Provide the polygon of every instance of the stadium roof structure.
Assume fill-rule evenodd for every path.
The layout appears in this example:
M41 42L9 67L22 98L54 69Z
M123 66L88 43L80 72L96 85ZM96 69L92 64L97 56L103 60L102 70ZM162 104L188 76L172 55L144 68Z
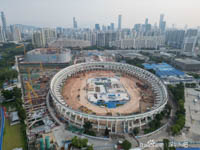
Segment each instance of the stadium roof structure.
M184 76L185 74L185 73L172 67L172 66L166 63L152 64L148 64L144 63L143 65L145 69L149 70L152 69L155 71L157 76L161 77L176 76Z

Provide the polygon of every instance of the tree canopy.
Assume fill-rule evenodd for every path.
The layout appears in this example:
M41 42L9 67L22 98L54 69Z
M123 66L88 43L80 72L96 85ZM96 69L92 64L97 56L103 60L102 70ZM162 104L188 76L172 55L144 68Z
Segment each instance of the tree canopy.
M128 140L124 140L122 144L123 145L121 145L124 150L129 150L130 149L132 145Z

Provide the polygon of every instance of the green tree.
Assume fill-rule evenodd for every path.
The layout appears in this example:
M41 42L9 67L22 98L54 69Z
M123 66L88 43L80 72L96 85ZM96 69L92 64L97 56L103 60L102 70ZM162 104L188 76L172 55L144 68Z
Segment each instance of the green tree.
M83 147L87 147L88 139L84 138L86 139L81 139L81 146Z
M169 140L167 139L163 139L163 148L164 150L168 150L169 148Z
M136 137L137 136L139 132L139 128L137 127L133 129L133 133Z
M77 136L76 136L72 138L72 146L79 148L81 148L81 144Z
M172 134L175 135L178 133L179 133L179 126L177 125L173 125L171 128Z
M123 145L121 145L124 150L129 150L130 149L132 145L128 140L124 140L122 144Z
M93 145L89 145L89 147L88 145L86 150L93 150L93 148L94 150Z
M90 130L92 127L92 122L88 121L86 121L83 126L84 128L85 133L86 132L90 131Z
M16 87L14 87L12 91L13 91L13 94L15 98L21 98L22 94L21 93L21 89Z
M79 138L76 136L72 138L72 146L79 148L86 147L87 147L88 141L89 140L85 138L83 139Z
M13 92L9 90L4 90L1 92L4 98L8 100L8 99L12 99L13 97Z
M26 112L23 107L20 107L18 110L19 118L20 116L22 123L26 118Z
M177 102L178 108L176 112L175 124L171 127L172 134L175 135L179 133L180 133L181 129L184 127L185 123L185 111L184 104L185 100L184 93L184 87L183 83L181 83L175 86L168 86L169 91L170 90L174 97L176 104Z
M109 131L107 127L106 127L104 135L107 137L109 137Z

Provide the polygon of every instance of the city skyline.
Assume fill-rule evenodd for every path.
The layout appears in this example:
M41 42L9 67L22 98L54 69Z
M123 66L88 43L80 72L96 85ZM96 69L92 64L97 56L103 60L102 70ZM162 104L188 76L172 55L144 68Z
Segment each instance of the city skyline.
M192 4L189 0L177 0L175 1L171 0L167 1L161 0L153 0L149 1L141 0L129 1L131 0L125 0L122 4L122 0L111 0L104 2L105 0L100 1L96 0L86 0L82 1L78 0L74 1L71 0L67 1L61 0L58 2L54 0L43 0L42 2L38 0L28 2L24 0L20 0L16 2L12 0L12 6L10 6L11 0L3 0L1 3L1 9L0 11L4 11L5 15L7 19L7 24L19 24L32 25L42 27L55 27L59 26L66 27L73 27L72 18L74 17L78 20L78 24L80 28L87 27L94 28L94 24L109 25L112 21L116 26L118 22L118 15L121 14L123 18L122 28L133 28L134 24L140 23L144 23L146 18L148 18L149 23L154 25L155 21L159 27L159 20L160 14L165 14L165 20L167 23L167 27L171 27L173 23L178 27L184 28L186 24L190 27L195 28L200 25L200 21L198 19L198 6L200 5L200 1L194 0ZM188 17L185 17L185 10L191 10L186 12ZM148 7L153 4L156 3L156 6ZM88 10L88 5L91 6ZM37 8L37 11L34 9Z

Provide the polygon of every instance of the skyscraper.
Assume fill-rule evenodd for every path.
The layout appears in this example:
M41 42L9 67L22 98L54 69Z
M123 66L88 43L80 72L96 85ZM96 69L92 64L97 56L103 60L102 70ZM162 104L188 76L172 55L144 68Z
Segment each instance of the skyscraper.
M78 28L78 25L76 20L74 16L73 19L73 28L76 29Z
M198 39L198 30L196 29L188 29L186 32L184 40L184 50L190 52L191 52L191 53L194 57L196 54L195 50Z
M111 23L110 26L111 26L111 30L114 31L114 23Z
M2 28L2 32L5 39L7 39L7 30L6 19L4 13L5 12L1 12Z
M42 33L38 31L36 32L34 32L32 36L32 43L34 46L35 47L45 47L45 42L44 44Z
M139 24L135 24L134 26L134 30L137 32L140 32L141 30L141 26L143 25Z
M183 44L184 40L185 32L184 30L178 30L174 29L172 30L166 31L165 36L165 43L172 48L176 48L176 49L178 48L179 49L183 48Z
M122 24L122 15L119 15L118 18L118 30L121 30Z
M21 32L18 26L14 25L11 26L13 26L13 30L12 35L13 41L18 41L18 42L22 40L21 36Z
M160 16L159 27L160 29L164 20L164 14L160 14Z
M100 29L100 25L99 24L95 24L95 30L99 31Z
M166 22L164 20L164 14L161 14L160 16L159 27L160 30L162 34L163 32L164 34L166 26Z
M146 18L145 21L145 25L149 24L148 23L148 18Z
M3 37L2 27L0 25L0 42L5 42L4 35Z

